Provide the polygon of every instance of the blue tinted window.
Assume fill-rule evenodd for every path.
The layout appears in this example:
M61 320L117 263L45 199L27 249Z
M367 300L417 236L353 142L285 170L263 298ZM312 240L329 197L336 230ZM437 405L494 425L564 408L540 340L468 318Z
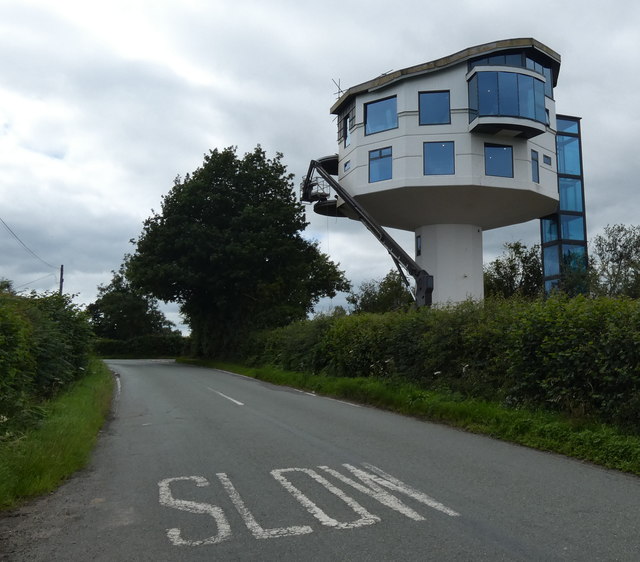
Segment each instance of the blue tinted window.
M532 174L532 180L537 183L539 183L539 156L537 151L533 150L531 152Z
M485 144L485 175L505 177L513 177L513 154L512 147L508 146Z
M546 293L550 293L555 289L557 289L559 285L559 280L557 279L553 279L555 280L551 280L545 281L545 291Z
M547 67L543 68L543 73L545 77L545 95L551 98L553 97L553 77L551 69Z
M570 137L562 135L557 135L556 139L557 149L557 159L558 173L562 174L577 175L581 174L579 143L579 137Z
M565 119L561 118L557 118L557 128L558 132L562 132L578 134L579 132L578 122L573 120Z
M514 66L521 67L523 66L522 58L522 54L512 54L510 55L506 55L505 60L506 58L506 64L510 66Z
M557 221L555 217L550 217L541 219L542 231L542 239L543 243L555 241L559 239L558 232L558 226Z
M551 166L552 164L552 160L550 156L546 155L544 155L543 158L544 164L547 165Z
M365 134L370 134L398 127L397 110L397 97L393 97L382 100L365 104Z
M488 58L488 64L491 65L504 65L505 63L505 56L503 55L493 55Z
M562 238L572 240L584 240L584 220L582 216L566 215L560 215L561 223Z
M480 115L498 115L498 73L494 72L483 72L477 74L478 82L479 111Z
M565 178L561 177L558 181L559 185L559 206L560 210L583 212L582 195L582 183L579 179Z
M581 245L573 245L565 244L563 247L563 265L566 267L570 267L574 269L584 269L586 266L586 247Z
M520 116L531 119L535 119L536 113L534 85L534 77L523 75L518 75L518 85Z
M392 175L392 151L391 147L386 147L386 148L375 150L369 152L369 182L376 182L391 179Z
M519 116L518 101L517 73L499 72L498 75L499 101L499 114L509 116Z
M455 161L454 142L428 142L423 144L424 158L424 175L446 175L455 174Z
M547 277L561 274L560 273L559 248L558 244L553 246L543 248L544 276Z
M344 129L343 133L344 141L344 146L346 147L350 145L351 141L351 137L350 130L351 121L347 116L344 120Z
M544 88L544 84L542 81L534 79L534 86L535 108L535 120L546 124L545 92Z
M478 96L478 79L476 73L471 79L468 84L469 100L469 120L470 122L478 116L479 103Z
M420 125L437 124L446 124L450 123L450 96L449 91L444 91L440 92L424 92L419 94L419 121Z

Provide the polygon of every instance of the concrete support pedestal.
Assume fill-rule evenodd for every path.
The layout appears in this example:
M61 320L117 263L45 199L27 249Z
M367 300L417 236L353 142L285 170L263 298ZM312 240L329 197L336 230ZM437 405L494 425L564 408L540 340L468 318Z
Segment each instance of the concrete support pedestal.
M478 226L462 224L443 224L419 227L415 232L417 240L416 262L430 274L434 276L433 304L457 303L468 299L482 300L484 296L483 277L483 258L482 229Z

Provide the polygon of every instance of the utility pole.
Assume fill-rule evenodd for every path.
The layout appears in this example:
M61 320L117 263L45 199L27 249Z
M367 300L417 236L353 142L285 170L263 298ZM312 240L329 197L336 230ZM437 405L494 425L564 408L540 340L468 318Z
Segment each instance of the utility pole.
M63 288L64 276L63 278L64 272L64 265L61 265L60 268L60 272L59 289L59 293L61 296L63 292Z

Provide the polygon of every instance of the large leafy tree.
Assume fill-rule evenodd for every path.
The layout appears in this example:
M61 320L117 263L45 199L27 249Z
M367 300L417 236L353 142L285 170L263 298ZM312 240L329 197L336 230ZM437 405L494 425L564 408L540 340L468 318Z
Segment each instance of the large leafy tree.
M351 291L346 300L351 306L353 313L381 313L406 308L414 303L413 296L406 286L403 279L398 271L394 270L390 270L382 280L373 280L363 282L359 287L358 291Z
M504 253L486 266L484 272L484 287L486 296L500 296L506 298L517 295L522 297L531 298L543 295L543 276L540 249L540 245L535 245L530 248L521 242L517 241L504 244Z
M305 227L304 210L293 194L293 176L287 172L280 153L271 160L259 146L241 158L237 156L235 148L209 151L201 167L183 179L177 178L172 189L162 200L162 210L146 219L134 253L128 260L128 276L143 290L164 301L178 302L191 329L197 352L206 355L219 355L231 352L253 330L284 325L305 317L321 296L334 296L337 291L348 290L349 285L339 268L318 250L317 244L304 239L300 233Z
M117 272L113 272L113 278L109 284L99 286L97 299L86 307L96 336L119 340L128 340L138 336L153 334L167 334L172 333L174 326L159 309L156 299L142 292L130 284L125 275L124 266Z
M606 226L602 234L597 235L594 239L590 250L591 258L589 262L592 278L591 288L596 295L617 296L626 296L634 298L640 298L640 226L616 224Z

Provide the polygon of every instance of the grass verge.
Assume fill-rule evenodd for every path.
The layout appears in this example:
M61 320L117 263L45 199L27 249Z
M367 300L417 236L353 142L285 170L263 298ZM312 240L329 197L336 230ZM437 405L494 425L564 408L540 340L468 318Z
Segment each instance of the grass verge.
M284 371L271 367L250 367L224 362L181 359L182 362L226 370L276 384L294 387L333 397L341 398L437 422L545 451L558 453L613 469L640 475L640 436L626 433L615 427L583 419L570 419L550 412L508 408L499 404L425 390L411 383L372 378L343 378Z
M46 493L56 488L65 478L86 465L95 444L98 432L102 426L109 411L113 389L113 377L104 364L97 359L93 359L87 376L73 384L69 390L44 405L46 414L39 427L29 430L18 440L0 443L0 510L14 507L27 498Z

